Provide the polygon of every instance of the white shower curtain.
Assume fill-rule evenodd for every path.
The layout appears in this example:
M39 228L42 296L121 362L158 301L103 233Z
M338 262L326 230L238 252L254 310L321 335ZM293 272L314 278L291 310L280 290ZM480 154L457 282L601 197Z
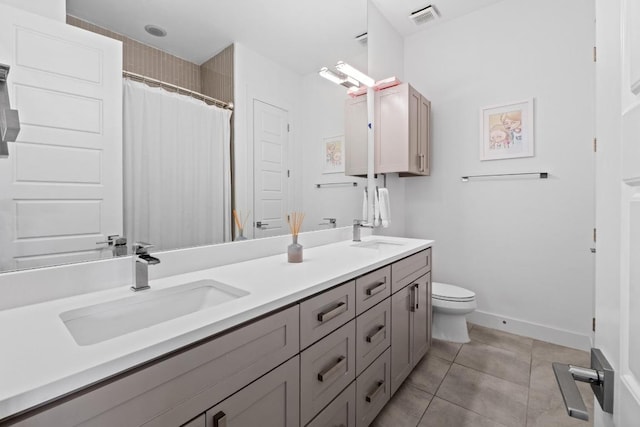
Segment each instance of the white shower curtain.
M206 104L192 98L124 79L124 109L123 113L125 176L125 224L127 235L130 240L147 242L155 246L154 250L165 250L218 243L230 240L230 111Z

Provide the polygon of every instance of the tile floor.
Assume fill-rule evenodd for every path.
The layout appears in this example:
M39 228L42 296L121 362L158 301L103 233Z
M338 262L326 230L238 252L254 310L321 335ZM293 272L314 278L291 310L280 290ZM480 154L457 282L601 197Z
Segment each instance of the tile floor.
M551 427L589 427L592 423L571 418L566 413L551 365L553 361L589 367L589 353L475 325L470 325L470 343L463 345L434 340L431 349L375 420L372 427ZM594 398L588 384L579 384L580 391L592 415Z

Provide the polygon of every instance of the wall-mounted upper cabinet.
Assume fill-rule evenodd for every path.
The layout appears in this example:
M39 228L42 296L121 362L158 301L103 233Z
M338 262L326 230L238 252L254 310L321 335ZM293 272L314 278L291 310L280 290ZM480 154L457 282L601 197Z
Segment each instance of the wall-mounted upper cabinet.
M408 84L408 82L376 92L375 99L375 173L397 173L401 176L425 176L430 174L430 101ZM366 175L367 146L366 119L363 126L363 111L366 115L366 95L347 101L345 123L346 175Z

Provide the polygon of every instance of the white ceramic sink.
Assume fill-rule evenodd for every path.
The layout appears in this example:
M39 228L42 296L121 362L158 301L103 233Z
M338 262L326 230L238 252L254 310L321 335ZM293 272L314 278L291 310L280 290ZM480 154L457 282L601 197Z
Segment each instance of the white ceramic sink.
M221 283L211 280L202 280L159 290L150 290L137 293L125 298L118 300L72 310L63 313L59 316L75 340L81 346L94 344L167 321L246 296L249 292Z
M355 243L350 246L355 247L371 249L380 249L386 246L401 246L404 244L402 243L389 240L375 239L364 241L357 243Z

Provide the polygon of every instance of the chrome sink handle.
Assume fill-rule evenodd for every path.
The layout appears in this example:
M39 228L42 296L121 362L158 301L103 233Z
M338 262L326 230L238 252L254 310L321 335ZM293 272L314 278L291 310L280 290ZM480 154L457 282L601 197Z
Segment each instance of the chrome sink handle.
M135 264L135 280L133 286L131 286L131 290L135 292L150 289L148 282L148 265L155 265L160 263L160 259L154 257L149 254L148 250L155 246L151 244L143 242L134 242Z

